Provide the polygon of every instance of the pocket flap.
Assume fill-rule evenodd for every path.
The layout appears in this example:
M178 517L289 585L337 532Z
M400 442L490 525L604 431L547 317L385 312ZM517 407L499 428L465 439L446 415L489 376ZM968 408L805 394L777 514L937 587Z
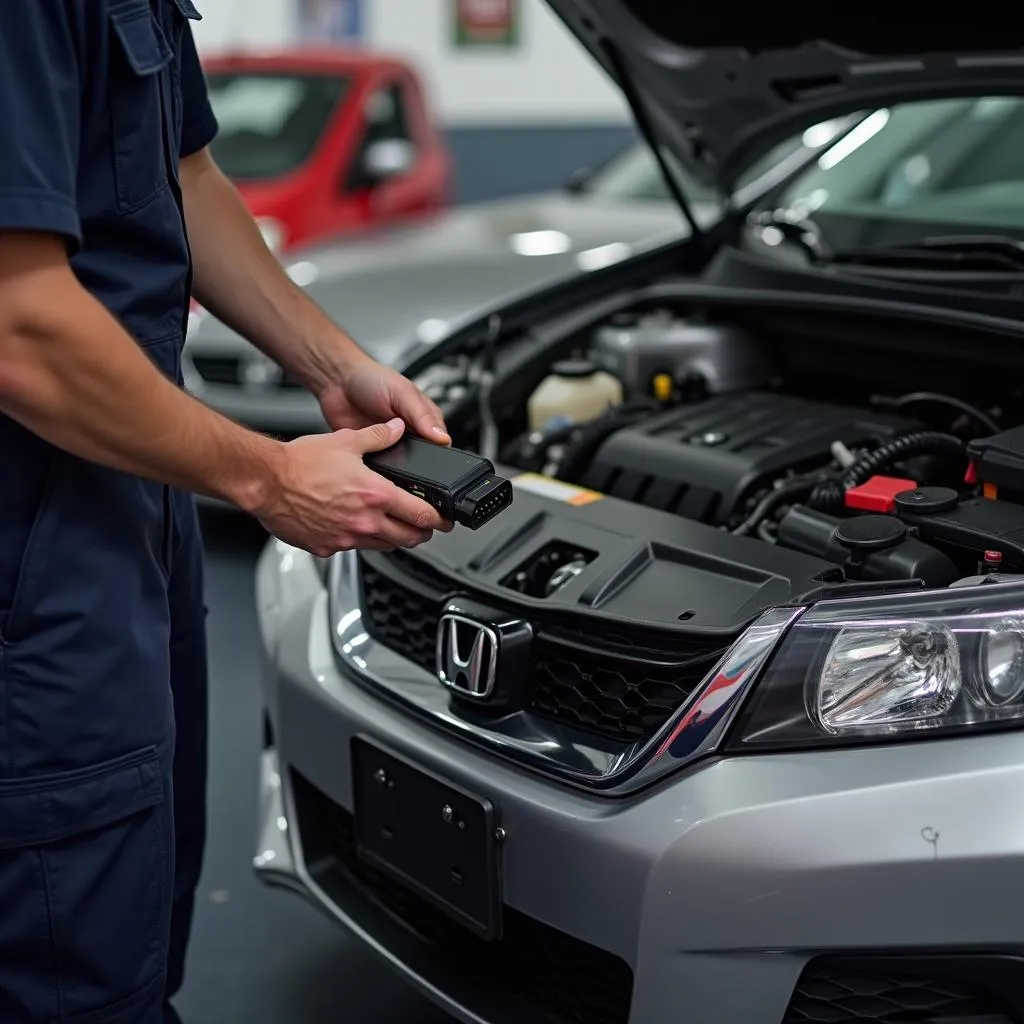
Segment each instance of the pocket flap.
M202 16L195 6L192 0L174 0L180 12L187 18L194 20L202 20Z
M110 14L111 23L132 69L138 76L147 76L158 72L169 65L173 58L173 52L155 22L147 1L137 2L133 1L111 9Z
M0 780L0 850L40 845L106 827L162 802L164 794L161 764L157 750L151 747L96 765L48 775Z

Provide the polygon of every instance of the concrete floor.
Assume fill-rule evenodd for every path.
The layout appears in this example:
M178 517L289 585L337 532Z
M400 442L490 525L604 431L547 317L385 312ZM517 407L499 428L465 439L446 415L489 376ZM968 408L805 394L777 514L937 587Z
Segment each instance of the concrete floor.
M176 1003L186 1024L450 1024L452 1019L431 1007L355 946L338 927L297 897L264 888L255 880L250 866L256 825L256 775L260 736L257 640L253 595L253 566L266 536L248 522L227 512L206 514L208 632L211 652L211 724L210 835L185 986Z

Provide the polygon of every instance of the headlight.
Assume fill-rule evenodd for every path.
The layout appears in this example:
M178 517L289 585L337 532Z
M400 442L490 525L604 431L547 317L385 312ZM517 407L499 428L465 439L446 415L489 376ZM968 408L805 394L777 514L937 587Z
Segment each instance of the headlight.
M191 338L208 313L202 308L194 303L188 314L186 329L186 339Z
M327 586L329 582L330 574L331 559L317 556L312 556L314 567L322 583Z
M256 223L268 248L273 252L277 253L281 248L286 238L286 230L284 224L275 218L265 217L256 218Z
M810 609L795 623L769 663L734 731L732 748L754 751L912 738L1024 724L1024 592L1017 583L921 595L825 602Z

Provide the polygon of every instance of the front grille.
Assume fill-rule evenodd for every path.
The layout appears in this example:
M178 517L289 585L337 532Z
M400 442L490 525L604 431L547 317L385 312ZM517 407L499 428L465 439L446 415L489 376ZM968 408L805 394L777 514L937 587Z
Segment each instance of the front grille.
M643 739L660 728L690 695L725 650L719 645L675 639L670 649L641 634L626 636L565 629L534 621L533 668L528 694L531 712L622 743ZM435 668L436 627L446 596L458 589L453 582L410 559L390 558L386 574L365 556L360 559L363 615L367 632L379 642L431 672Z
M931 970L900 971L898 965L874 966L868 958L850 963L847 959L832 961L824 958L810 963L802 974L790 1002L783 1024L931 1024L938 1021L948 1024L984 1022L988 1024L1024 1024L1010 1010L1000 994L978 981L938 964Z
M405 586L399 585L369 565L366 559L361 559L362 617L368 633L376 640L411 661L431 671L435 668L436 635L443 596L410 579Z
M206 383L236 385L240 383L240 363L237 358L229 357L222 357L194 356L192 361L198 374Z
M644 738L661 727L690 694L712 665L713 659L698 658L694 663L659 667L644 661L611 656L607 650L554 641L541 635L535 647L532 707L537 713L617 739L632 740Z
M195 355L191 357L195 370L205 383L226 386L242 386L244 382L244 365L241 359L235 356L205 356ZM268 382L264 385L259 385L269 390L301 388L301 384L286 373L278 380Z
M356 855L352 816L295 771L291 773L297 818L308 868L314 879L328 895L339 886L356 887L362 895L387 911L435 953L529 1021L547 1024L627 1024L632 994L633 978L631 968L622 959L505 906L503 937L495 942L482 941L419 896L367 865Z

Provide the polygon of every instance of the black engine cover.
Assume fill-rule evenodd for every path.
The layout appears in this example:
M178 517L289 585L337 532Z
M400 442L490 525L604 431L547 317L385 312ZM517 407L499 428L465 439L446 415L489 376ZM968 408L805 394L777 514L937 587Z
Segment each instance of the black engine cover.
M812 470L829 462L831 445L838 440L850 447L887 440L916 426L912 420L769 393L748 393L715 398L672 410L615 433L600 446L581 483L594 490L704 522L724 524L739 512L745 499L754 491L769 486L786 472Z

